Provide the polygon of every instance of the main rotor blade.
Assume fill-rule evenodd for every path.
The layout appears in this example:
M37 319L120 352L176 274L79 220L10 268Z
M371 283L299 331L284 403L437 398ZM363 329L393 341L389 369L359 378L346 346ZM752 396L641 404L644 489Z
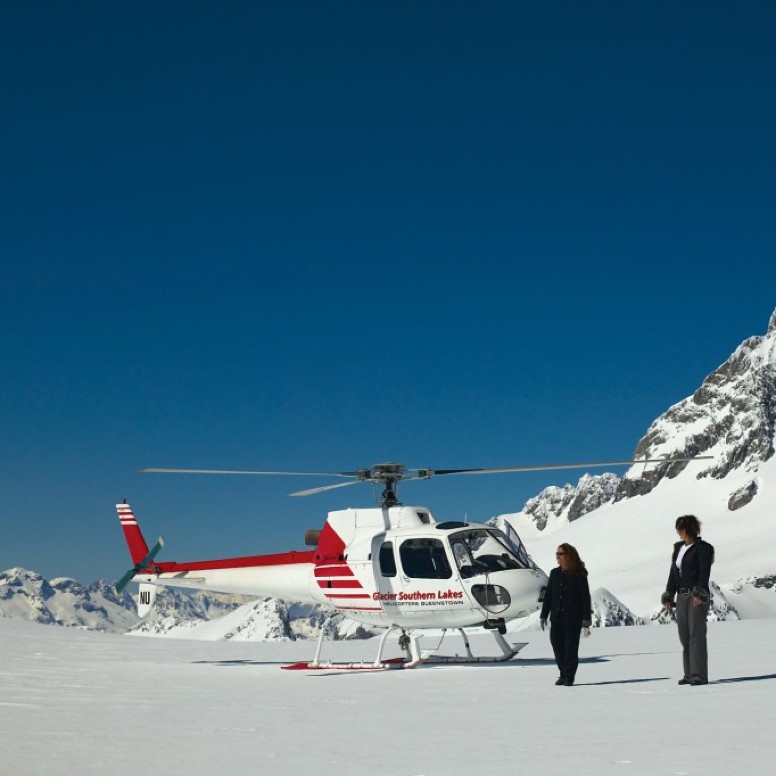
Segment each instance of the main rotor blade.
M167 468L142 468L138 470L141 473L169 473L235 475L254 475L307 476L316 476L353 477L354 473L328 472L307 472L273 471L233 470L197 469Z
M355 479L349 482L348 482L308 489L288 494L291 496L308 496L313 495L327 491L336 489L360 483L366 480Z
M709 460L714 456L694 456L689 457L625 460L597 462L555 464L529 466L485 468L428 470L431 475L480 474L539 471L587 468L626 465L682 462L698 460Z

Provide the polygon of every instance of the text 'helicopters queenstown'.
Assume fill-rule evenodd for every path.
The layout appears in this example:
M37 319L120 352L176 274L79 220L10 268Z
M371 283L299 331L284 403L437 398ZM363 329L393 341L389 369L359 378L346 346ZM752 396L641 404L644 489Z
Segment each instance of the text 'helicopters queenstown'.
M578 468L636 463L675 463L681 458L482 469L409 469L402 464L384 463L351 472L287 472L174 469L141 469L145 472L169 473L334 476L348 481L300 491L290 495L306 496L366 481L382 487L378 507L330 511L322 530L306 531L305 542L313 550L180 563L155 560L165 542L160 538L150 550L128 503L117 504L118 514L134 565L115 586L120 592L132 578L139 583L138 614L143 618L152 610L159 585L261 596L328 606L334 616L343 616L372 627L386 627L374 663L338 664L320 661L324 626L313 661L285 668L337 668L356 669L411 668L426 662L498 662L511 659L525 644L509 644L504 637L507 621L527 616L540 606L548 576L533 562L517 534L507 525L506 532L487 524L458 521L438 522L429 508L401 505L396 496L400 481L429 479L433 476L482 474ZM419 644L423 629L457 630L462 637L466 655L447 658L422 651ZM492 657L473 656L464 628L480 626L492 632L500 653ZM406 655L401 658L382 658L388 634L400 629L399 645Z

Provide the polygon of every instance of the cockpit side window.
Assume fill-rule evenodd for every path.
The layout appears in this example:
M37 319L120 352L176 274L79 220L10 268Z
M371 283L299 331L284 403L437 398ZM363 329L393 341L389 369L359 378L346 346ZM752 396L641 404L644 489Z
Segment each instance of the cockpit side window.
M462 537L456 537L451 540L453 555L462 578L466 578L470 577L474 574L473 565L473 561L471 553L467 544Z
M381 575L384 577L395 577L397 573L397 570L395 558L393 550L393 542L387 541L381 545L379 552L379 563Z
M423 538L406 540L400 545L399 552L402 567L406 576L413 578L436 579L449 579L453 574L442 541L437 539Z

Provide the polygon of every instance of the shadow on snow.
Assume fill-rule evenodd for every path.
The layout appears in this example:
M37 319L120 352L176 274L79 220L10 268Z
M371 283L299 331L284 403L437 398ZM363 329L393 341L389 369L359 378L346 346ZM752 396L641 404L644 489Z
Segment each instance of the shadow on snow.
M710 684L714 684L735 683L753 681L771 680L776 679L776 674L769 674L767 675L747 676L718 679L710 682Z

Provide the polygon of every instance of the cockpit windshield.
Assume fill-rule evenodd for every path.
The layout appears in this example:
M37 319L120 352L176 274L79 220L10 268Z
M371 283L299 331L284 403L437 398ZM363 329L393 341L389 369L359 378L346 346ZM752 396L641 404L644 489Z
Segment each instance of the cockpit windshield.
M449 539L455 560L462 577L466 578L482 574L510 569L520 569L530 567L530 560L521 543L516 547L502 531L495 529L475 529L458 532L449 536Z

